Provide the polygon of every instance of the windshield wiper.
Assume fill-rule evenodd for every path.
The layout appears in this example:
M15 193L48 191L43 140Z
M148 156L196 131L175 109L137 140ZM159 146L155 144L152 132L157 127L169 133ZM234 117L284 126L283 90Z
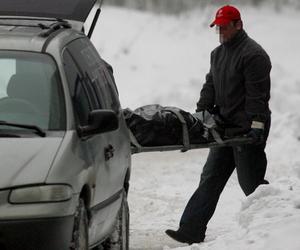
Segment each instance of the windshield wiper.
M0 132L0 138L20 138L21 136L13 134L8 134L4 133L4 134Z
M23 124L13 123L4 121L0 121L0 125L10 126L15 127L23 128L33 130L35 130L36 134L37 134L42 137L45 137L46 135L46 134L43 129L42 129L39 127L35 125L31 125Z

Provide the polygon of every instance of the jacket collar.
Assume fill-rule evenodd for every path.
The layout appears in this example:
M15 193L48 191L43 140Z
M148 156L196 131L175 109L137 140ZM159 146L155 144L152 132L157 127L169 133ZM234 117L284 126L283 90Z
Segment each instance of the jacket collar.
M232 48L239 44L242 41L249 36L247 34L244 30L240 30L231 40L223 44L226 48Z

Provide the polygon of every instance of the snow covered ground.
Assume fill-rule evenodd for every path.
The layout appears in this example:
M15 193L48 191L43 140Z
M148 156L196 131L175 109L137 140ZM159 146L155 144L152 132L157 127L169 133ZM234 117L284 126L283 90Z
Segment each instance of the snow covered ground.
M171 240L164 233L165 229L172 228L176 229L182 212L186 203L198 184L201 171L207 155L208 150L193 150L186 153L174 152L137 154L133 158L131 186L129 197L131 212L131 250L175 249L186 250L260 250L300 250L300 129L300 74L299 65L300 55L299 12L291 10L284 10L278 13L267 8L257 9L249 7L240 7L246 31L266 49L270 56L273 64L272 75L272 128L267 148L269 162L267 175L270 185L260 187L247 199L240 190L235 173L230 179L222 195L215 214L209 225L206 241L199 245L188 246ZM206 72L209 67L209 52L218 45L218 38L215 31L207 27L214 15L215 7L209 7L202 11L198 10L178 16L166 16L109 7L104 7L93 40L96 46L104 58L113 65L123 107L129 107L133 109L146 104L174 105L193 113Z

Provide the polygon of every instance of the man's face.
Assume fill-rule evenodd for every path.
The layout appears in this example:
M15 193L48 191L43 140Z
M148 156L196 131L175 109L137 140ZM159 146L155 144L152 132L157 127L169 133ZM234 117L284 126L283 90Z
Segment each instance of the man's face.
M220 26L216 26L217 33L219 34L219 40L221 44L225 43L231 40L240 29L238 24L237 26L234 22L230 22L229 24Z

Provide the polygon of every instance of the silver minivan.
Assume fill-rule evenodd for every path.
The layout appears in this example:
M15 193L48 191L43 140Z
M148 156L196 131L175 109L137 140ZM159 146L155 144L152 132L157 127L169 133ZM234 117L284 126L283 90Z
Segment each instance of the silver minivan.
M18 0L0 0L0 168L0 249L44 250L87 249L129 249L129 212L126 198L129 186L131 156L129 135L121 108L111 66L102 59L89 39L100 10L98 0L34 0L30 1ZM97 11L88 36L84 34L83 24L92 9Z

